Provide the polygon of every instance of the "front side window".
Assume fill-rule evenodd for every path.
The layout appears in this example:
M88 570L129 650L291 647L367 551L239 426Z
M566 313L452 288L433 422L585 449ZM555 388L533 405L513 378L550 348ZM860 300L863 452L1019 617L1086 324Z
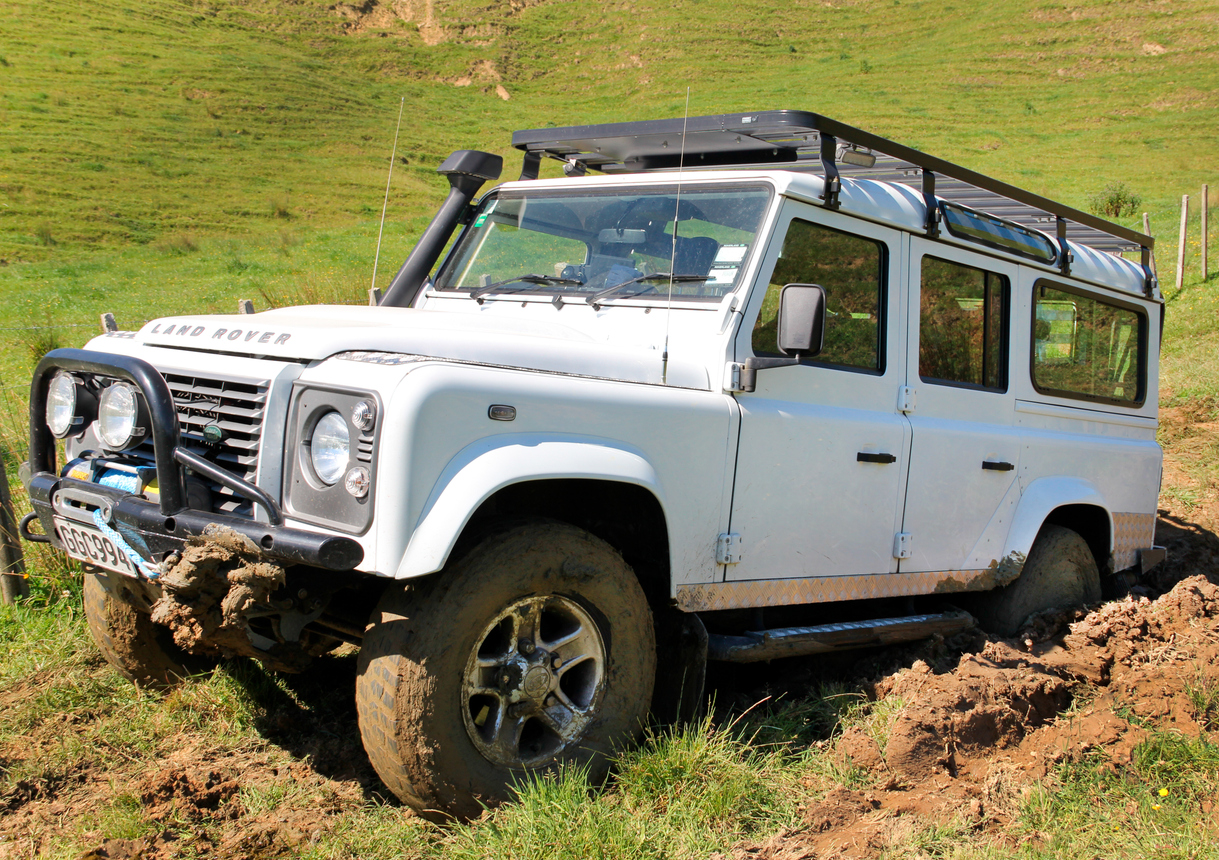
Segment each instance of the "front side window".
M921 272L919 347L919 375L924 381L953 384L1002 391L1007 388L1006 343L1008 282L1005 277L988 271L930 257L923 257Z
M716 301L737 287L772 194L767 186L751 185L677 187L668 185L599 191L506 191L489 196L437 276L435 288L448 291L532 293L569 295L574 299L604 294L601 300L628 298L667 298L671 289L674 300Z
M777 323L779 292L788 283L819 284L826 292L826 317L823 349L813 362L874 371L883 371L882 329L884 261L884 246L879 242L794 218L789 226L752 335L752 349L757 356L779 355L777 344Z
M1141 405L1144 395L1146 348L1146 316L1136 310L1106 302L1089 294L1053 287L1043 283L1035 287L1032 370L1034 386L1041 393L1126 406Z

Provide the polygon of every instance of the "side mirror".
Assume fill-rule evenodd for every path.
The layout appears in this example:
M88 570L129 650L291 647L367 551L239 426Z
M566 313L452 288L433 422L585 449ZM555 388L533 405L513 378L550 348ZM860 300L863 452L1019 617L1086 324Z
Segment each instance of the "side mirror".
M787 284L780 290L777 339L778 347L785 357L748 357L741 372L741 390L752 393L756 388L756 372L762 369L799 365L801 359L819 354L823 346L826 312L826 296L823 287L813 284Z
M813 284L787 284L780 291L777 338L780 351L786 355L808 357L818 355L823 346L826 310L825 291L821 286Z

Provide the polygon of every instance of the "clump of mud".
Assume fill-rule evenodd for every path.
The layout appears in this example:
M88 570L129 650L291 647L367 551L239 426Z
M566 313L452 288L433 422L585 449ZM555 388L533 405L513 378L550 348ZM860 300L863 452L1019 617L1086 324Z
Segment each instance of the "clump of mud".
M246 612L256 606L269 604L273 593L285 584L284 567L261 560L258 548L250 539L231 529L210 524L200 536L189 540L179 559L160 579L164 595L152 606L152 620L171 629L176 644L189 651L224 656L251 655L251 643L247 630ZM256 656L273 667L288 671L299 670L310 657L302 653L296 662L288 651L279 655Z

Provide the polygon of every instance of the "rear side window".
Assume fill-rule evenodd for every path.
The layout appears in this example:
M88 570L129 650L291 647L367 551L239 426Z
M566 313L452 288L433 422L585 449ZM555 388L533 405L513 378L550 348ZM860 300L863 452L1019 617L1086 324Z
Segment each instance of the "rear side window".
M919 349L919 375L925 381L1004 391L1007 386L1006 345L1008 280L1004 277L992 272L930 257L923 257L921 274Z
M1034 305L1032 373L1034 386L1039 393L1119 405L1136 406L1143 403L1146 353L1146 317L1137 310L1105 301L1091 295L1040 283L1036 288Z
M823 350L812 362L875 371L883 370L883 352L881 340L883 305L884 248L879 242L793 218L790 224L752 335L752 348L756 355L777 355L777 321L779 292L784 285L791 283L819 284L825 289L827 309Z

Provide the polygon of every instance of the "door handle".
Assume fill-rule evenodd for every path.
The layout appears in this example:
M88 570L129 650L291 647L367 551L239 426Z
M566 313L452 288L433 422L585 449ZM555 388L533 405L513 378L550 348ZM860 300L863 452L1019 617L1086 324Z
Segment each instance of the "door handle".
M1005 471L1010 471L1014 469L1014 465L1012 463L1000 461L982 461L982 470Z
M863 462L883 464L890 464L896 462L897 456L887 453L875 453L857 452L857 462Z

